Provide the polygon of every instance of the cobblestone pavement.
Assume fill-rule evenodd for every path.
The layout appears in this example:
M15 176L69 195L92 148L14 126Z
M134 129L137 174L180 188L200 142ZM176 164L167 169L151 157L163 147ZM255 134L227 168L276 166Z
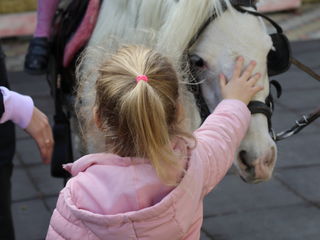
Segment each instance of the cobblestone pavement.
M218 187L205 198L205 216L202 231L201 239L228 240L262 240L266 239L279 240L309 240L320 239L320 124L318 120L300 134L278 144L278 161L273 179L269 182L253 185L243 183L237 175L231 170ZM42 165L35 143L22 131L17 128L17 152L14 159L15 167L13 177L13 197L12 206L17 240L35 240L44 239L52 211L55 205L58 193L63 186L63 180L50 177L50 171L49 166ZM277 131L283 130L294 124L295 120L320 105L320 83L311 79L305 74L292 67L289 72L276 77L283 86L283 96L276 103L276 108L273 118L274 125ZM47 114L52 122L53 110L53 104L46 81L44 77L31 77L21 72L23 59L27 46L28 38L6 39L4 49L8 56L9 77L12 89L32 96L37 106ZM293 44L293 54L320 74L320 39L311 41L298 41Z

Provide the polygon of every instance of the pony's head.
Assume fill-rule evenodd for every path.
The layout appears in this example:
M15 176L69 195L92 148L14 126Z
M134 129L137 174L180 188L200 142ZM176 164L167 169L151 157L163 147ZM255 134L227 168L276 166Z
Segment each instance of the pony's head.
M247 63L251 60L255 60L258 63L255 71L261 73L262 77L258 84L264 87L264 90L258 93L253 100L265 102L269 94L269 81L267 71L267 56L272 46L272 40L266 32L263 23L256 17L249 14L243 14L233 9L229 9L223 13L209 25L191 52L196 56L195 61L203 83L201 85L201 90L210 111L214 109L217 103L221 98L219 88L217 82L218 74L223 73L227 76L231 77L236 57L240 55L246 59ZM277 157L277 148L269 133L268 119L265 114L252 114L251 123L246 136L243 140L235 156L235 164L242 178L247 182L255 183L270 179L274 168Z
M221 99L220 89L218 81L220 72L230 78L234 68L235 61L238 56L243 56L248 64L250 60L254 60L258 63L254 71L261 73L262 77L257 84L263 86L264 90L258 93L253 99L254 101L265 102L269 94L269 81L267 67L267 56L272 47L272 41L266 30L265 26L261 19L250 14L242 13L233 8L228 0L205 0L197 3L191 8L192 1L180 1L182 7L186 8L185 12L190 15L184 19L181 16L171 22L181 20L180 24L189 24L189 26L179 26L180 29L194 28L193 32L179 32L180 38L192 39L195 35L197 39L189 50L189 56L191 56L191 66L199 83L204 100L208 107L210 112L212 112ZM277 159L277 148L269 132L268 120L265 114L258 113L252 115L251 122L247 133L236 153L234 162L239 172L242 179L250 183L256 183L270 179ZM183 52L183 48L189 49L188 42L184 42L172 44L162 42L165 48L170 49L180 48L180 52ZM197 8L202 15L194 16L188 9L197 12ZM215 19L205 25L206 21L213 15L215 15ZM164 34L173 30L168 27ZM200 35L198 30L205 26Z

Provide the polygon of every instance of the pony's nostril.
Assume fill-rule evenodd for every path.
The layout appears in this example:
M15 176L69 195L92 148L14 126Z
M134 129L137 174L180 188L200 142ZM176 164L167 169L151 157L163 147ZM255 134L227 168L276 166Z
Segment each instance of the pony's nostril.
M267 157L264 161L263 163L267 166L268 166L268 167L272 165L273 161L273 160L272 156L267 156Z
M247 152L244 150L243 150L239 152L239 159L241 162L242 163L249 169L253 167L249 164L248 156Z
M268 158L264 160L264 164L268 166L272 165L271 164L271 159Z
M270 166L273 165L274 160L275 156L275 148L273 147L271 147L270 151L267 155L264 161L264 163L266 166Z

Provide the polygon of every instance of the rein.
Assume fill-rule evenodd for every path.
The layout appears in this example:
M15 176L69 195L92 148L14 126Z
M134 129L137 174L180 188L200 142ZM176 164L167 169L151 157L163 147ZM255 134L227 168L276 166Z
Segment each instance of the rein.
M301 119L297 120L294 126L288 130L286 131L281 132L277 134L276 135L274 140L277 141L283 140L296 134L302 130L304 128L320 117L320 107L311 113L307 115L303 115Z
M319 107L312 112L306 115L304 115L298 120L296 120L295 125L294 125L288 130L276 134L274 140L277 141L283 140L294 135L298 133L307 126L320 117L320 107ZM314 79L318 81L320 81L320 76L316 73L309 67L305 65L296 59L292 57L290 59L291 63L295 65L301 70L306 73Z

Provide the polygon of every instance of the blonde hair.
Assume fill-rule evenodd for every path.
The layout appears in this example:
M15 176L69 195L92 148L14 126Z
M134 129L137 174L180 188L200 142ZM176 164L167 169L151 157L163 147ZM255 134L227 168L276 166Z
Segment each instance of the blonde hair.
M179 84L179 80L176 72L172 65L167 58L152 50L139 46L126 46L121 48L107 61L102 66L99 70L100 75L96 82L96 113L99 124L99 128L105 133L106 141L106 147L110 152L125 157L137 157L148 158L155 169L157 174L166 184L173 185L177 185L177 174L171 174L173 169L183 171L182 165L179 162L179 157L174 152L171 145L171 137L179 134L187 136L192 136L179 128L178 114ZM137 75L147 75L148 81L136 81Z

